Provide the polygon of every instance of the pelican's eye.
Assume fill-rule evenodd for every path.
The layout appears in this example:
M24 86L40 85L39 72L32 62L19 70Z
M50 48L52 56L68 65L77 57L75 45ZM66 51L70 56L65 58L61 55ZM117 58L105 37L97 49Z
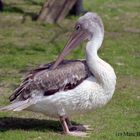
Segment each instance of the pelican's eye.
M77 31L81 29L81 25L79 24L78 25L77 24L75 28Z

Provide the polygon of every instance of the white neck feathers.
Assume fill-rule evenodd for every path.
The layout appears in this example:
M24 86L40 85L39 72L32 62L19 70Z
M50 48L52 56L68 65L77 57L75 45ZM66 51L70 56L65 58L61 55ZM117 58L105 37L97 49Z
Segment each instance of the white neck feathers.
M86 50L86 57L87 63L91 72L92 72L98 83L105 87L106 88L107 88L113 84L113 86L115 81L116 83L116 78L113 68L107 63L100 58L99 57L97 53L97 52L101 45L103 40L103 36L104 37L102 32L98 32L98 34L95 34L91 40L87 43Z

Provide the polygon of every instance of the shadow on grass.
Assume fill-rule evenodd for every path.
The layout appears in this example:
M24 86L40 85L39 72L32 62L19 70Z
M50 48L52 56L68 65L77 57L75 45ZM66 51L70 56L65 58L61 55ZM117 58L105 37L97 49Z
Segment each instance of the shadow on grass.
M42 131L44 132L48 130L51 131L59 132L63 130L62 129L61 126L59 122L54 120L43 120L28 118L23 118L7 117L1 117L0 120L0 132L3 132L11 130L18 130L18 129L26 131L26 130L28 131L32 130L30 131L34 130L37 131Z
M3 11L3 12L16 13L23 14L23 18L26 18L26 16L29 16L33 19L31 20L36 20L38 16L38 13L31 12L27 12L22 9L22 8L15 6L14 6L11 4L5 4Z

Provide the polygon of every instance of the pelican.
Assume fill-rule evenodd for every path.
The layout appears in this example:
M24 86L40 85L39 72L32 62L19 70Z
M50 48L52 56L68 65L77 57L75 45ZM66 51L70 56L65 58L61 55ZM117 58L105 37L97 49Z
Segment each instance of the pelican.
M104 36L104 28L103 23L100 17L95 13L89 12L79 18L75 26L75 29L69 40L61 53L56 61L48 64L43 65L31 71L27 74L25 78L20 85L9 98L11 103L10 105L1 108L0 110L7 110L20 111L25 110L42 113L51 117L59 118L61 124L63 129L63 133L68 135L77 136L85 136L86 134L85 130L82 129L87 127L86 126L74 125L71 124L69 117L76 114L80 114L85 113L88 111L93 111L97 108L101 107L108 103L111 99L113 95L115 89L116 81L116 76L114 71L112 67L98 56L98 50L101 46ZM67 56L82 40L87 40L86 51L86 60L64 60L65 56Z

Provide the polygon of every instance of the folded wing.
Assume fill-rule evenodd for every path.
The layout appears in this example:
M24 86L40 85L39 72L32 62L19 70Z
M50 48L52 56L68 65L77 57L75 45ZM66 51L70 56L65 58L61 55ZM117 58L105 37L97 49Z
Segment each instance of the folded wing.
M90 76L91 74L85 61L86 60L76 60L72 61L70 60L66 60L62 62L56 69L52 70L51 67L54 63L54 62L44 65L43 65L36 69L31 71L25 78L19 87L15 90L13 94L9 97L10 101L13 101L17 99L22 101L25 100L26 100L32 97L32 91L38 90L36 91L41 91L40 93L44 95L45 96L49 96L56 93L56 92L61 91L69 90L74 88L78 85L84 80Z

